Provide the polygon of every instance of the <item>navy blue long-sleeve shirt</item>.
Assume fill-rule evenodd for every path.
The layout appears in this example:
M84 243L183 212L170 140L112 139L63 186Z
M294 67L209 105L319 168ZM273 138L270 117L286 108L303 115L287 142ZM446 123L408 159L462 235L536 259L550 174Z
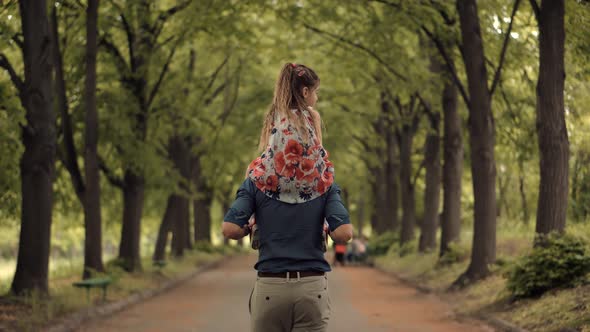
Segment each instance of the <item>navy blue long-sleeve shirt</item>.
M349 215L340 197L340 188L334 183L328 191L320 197L304 203L294 204L285 203L268 197L256 187L250 179L246 179L237 191L236 199L225 216L224 221L233 223L241 227L247 225L251 215L255 214L260 237L259 259L254 268L260 272L307 271L311 270L328 272L332 269L325 259L322 247L322 236L324 220L326 220L331 231L344 224L350 224Z

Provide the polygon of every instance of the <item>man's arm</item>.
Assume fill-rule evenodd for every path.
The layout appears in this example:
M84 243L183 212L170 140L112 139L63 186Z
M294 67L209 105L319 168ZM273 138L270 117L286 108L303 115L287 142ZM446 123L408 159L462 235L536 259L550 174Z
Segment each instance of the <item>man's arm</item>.
M349 214L342 201L340 194L340 188L334 183L328 193L325 209L325 218L328 223L330 231L330 237L337 242L347 242L352 239L353 229L350 221Z
M353 228L351 224L343 224L330 233L330 236L334 242L347 242L351 240L353 236Z
M255 190L253 189L253 185L249 179L246 179L237 192L235 201L234 201L224 217L224 221L222 224L222 233L224 237L232 239L240 239L249 234L249 228L248 226L250 218L255 211Z
M237 240L242 238L249 234L249 229L248 225L241 227L237 224L233 222L228 221L224 221L222 225L222 233L224 237L231 239Z

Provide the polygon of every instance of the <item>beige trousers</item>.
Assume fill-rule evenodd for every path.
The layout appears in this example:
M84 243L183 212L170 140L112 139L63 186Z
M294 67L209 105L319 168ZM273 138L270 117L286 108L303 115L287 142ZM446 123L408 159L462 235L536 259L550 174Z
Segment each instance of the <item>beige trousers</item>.
M327 276L314 276L298 278L294 276L289 278L262 278L258 277L250 298L251 332L326 332L331 308L328 290L328 283Z

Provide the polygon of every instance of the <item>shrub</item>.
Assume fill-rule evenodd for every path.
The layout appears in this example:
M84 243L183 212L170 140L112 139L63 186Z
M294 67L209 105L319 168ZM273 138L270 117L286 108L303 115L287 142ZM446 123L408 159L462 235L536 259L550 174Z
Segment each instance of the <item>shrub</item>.
M394 232L385 232L370 239L368 245L368 254L372 256L379 256L387 254L390 247L394 244L398 243L399 239L399 235Z
M456 242L450 242L448 249L443 256L440 257L436 265L442 266L446 266L465 261L470 257L470 249Z
M514 297L518 298L538 296L549 290L559 287L571 287L584 280L585 276L590 272L590 256L587 252L587 244L579 238L569 235L552 234L538 239L543 243L533 249L531 253L520 258L507 273L507 287Z

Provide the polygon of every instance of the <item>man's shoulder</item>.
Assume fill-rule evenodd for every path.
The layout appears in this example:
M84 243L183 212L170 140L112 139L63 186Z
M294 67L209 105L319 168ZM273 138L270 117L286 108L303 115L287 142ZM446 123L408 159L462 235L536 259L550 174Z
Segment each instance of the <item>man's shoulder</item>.
M330 187L329 191L327 192L336 193L340 194L341 190L340 186L336 183L334 181Z
M244 190L251 194L255 195L258 189L250 178L246 178L241 185L239 189L240 190Z

